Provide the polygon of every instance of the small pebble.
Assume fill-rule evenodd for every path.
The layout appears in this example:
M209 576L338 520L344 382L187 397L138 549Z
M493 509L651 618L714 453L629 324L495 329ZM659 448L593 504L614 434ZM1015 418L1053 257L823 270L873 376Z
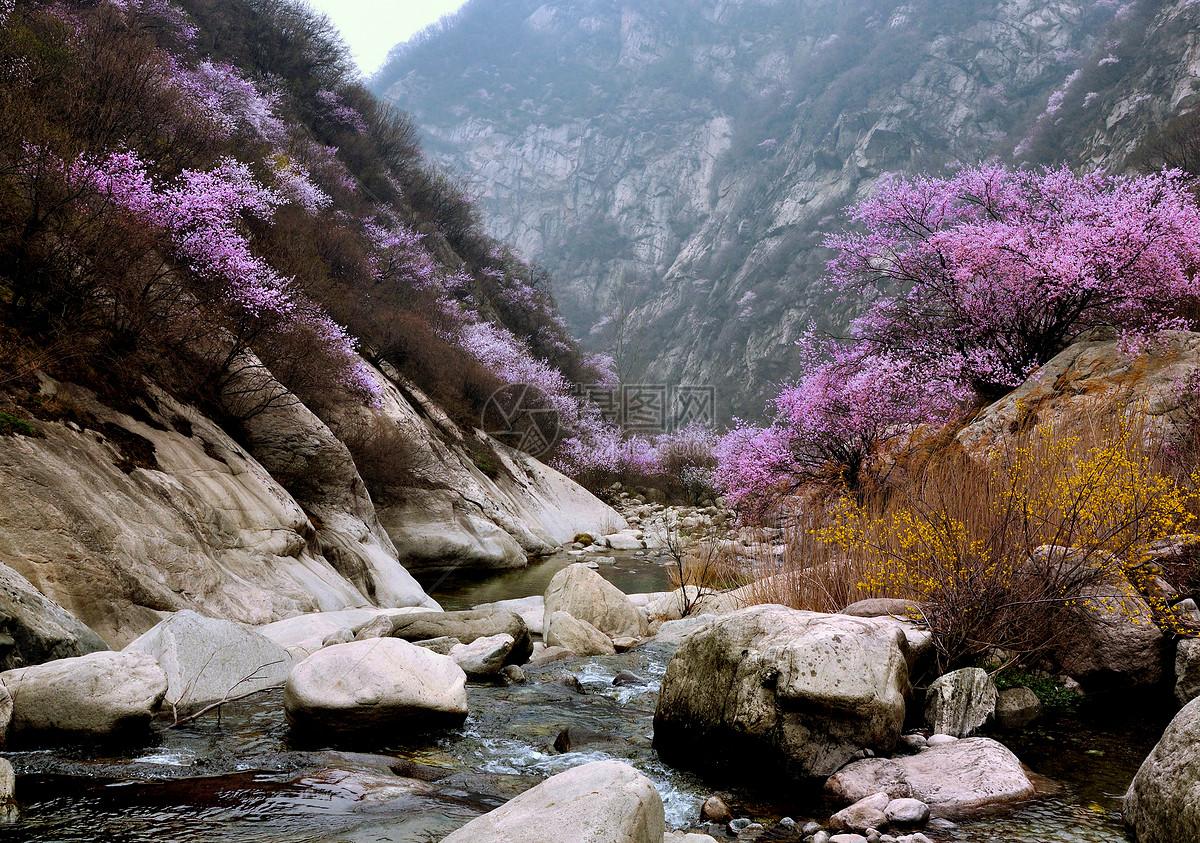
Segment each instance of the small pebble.
M744 817L731 820L728 824L729 831L735 835L749 827L753 822L749 819Z

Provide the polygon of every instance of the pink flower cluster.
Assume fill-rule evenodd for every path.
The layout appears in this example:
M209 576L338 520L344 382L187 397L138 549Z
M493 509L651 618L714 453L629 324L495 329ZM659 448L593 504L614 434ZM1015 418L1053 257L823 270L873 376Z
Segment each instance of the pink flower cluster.
M313 182L311 175L303 165L296 161L280 162L279 168L274 171L276 192L283 198L299 207L311 215L317 214L332 204L332 198Z
M172 56L168 59L172 72L172 84L189 99L194 109L215 127L220 137L227 139L239 135L277 145L281 144L287 136L286 126L275 113L278 96L273 93L264 93L232 65L202 61L193 69Z
M1090 328L1106 326L1134 334L1187 325L1185 315L1200 298L1200 215L1191 178L1175 170L1140 176L1115 176L1096 171L1077 176L1066 168L1026 171L991 164L965 169L950 178L883 179L874 195L851 212L866 231L829 237L825 244L838 253L830 265L831 280L843 292L868 299L867 311L853 323L853 337L876 354L901 355L927 367L957 367L956 380L988 397L1018 384L1034 369Z
M341 96L336 91L324 89L317 92L315 96L329 118L335 122L350 129L359 134L367 132L368 128L367 124L361 113L344 102Z
M381 388L362 369L354 339L317 306L298 293L290 279L280 276L266 261L254 254L243 224L247 215L269 222L281 199L275 192L257 182L246 165L228 158L207 171L185 170L168 187L157 188L136 152L123 152L97 160L82 157L62 168L70 186L88 191L133 215L141 223L162 231L172 243L176 256L200 279L218 285L225 300L250 319L268 319L278 327L294 326L312 331L329 354L343 363L343 383L375 396Z

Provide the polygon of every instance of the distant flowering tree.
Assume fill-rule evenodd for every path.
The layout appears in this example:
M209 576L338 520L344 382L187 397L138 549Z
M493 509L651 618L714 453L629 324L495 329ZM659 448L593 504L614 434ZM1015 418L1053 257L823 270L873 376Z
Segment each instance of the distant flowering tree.
M795 480L799 472L792 450L791 435L783 425L776 424L766 427L758 427L736 419L735 424L717 443L713 451L716 463L712 482L730 507L750 516L762 515L781 497L795 489Z
M867 310L852 325L852 336L872 353L940 369L948 362L958 369L958 379L983 398L994 398L1020 383L1028 374L1089 329L1107 325L1135 338L1165 327L1184 327L1200 297L1200 215L1191 178L1176 170L1141 176L1115 176L1096 171L1079 176L1066 169L1023 171L992 164L964 169L951 178L889 178L882 181L872 196L854 208L851 215L866 231L832 236L825 243L837 253L829 267L834 285L842 291L868 299Z
M865 479L863 473L873 459L890 446L910 438L914 429L921 424L941 425L949 419L964 398L952 378L926 368L916 361L893 355L864 354L861 347L830 346L828 360L816 366L798 383L783 390L775 400L779 423L788 435L792 457L790 468L797 483L830 476L839 478L853 492L861 489Z
M271 92L264 93L232 65L203 61L194 68L169 55L167 60L172 72L172 82L188 99L192 106L216 128L218 136L227 139L237 135L277 145L282 143L287 134L287 127L276 114L277 95Z

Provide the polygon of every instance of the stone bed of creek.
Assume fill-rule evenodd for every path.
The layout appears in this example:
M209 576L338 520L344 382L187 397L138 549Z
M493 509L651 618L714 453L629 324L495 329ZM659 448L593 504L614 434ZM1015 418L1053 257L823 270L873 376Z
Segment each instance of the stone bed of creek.
M357 745L297 744L289 734L278 689L225 705L222 711L174 728L157 725L150 738L136 744L73 746L8 754L18 773L19 820L0 829L0 840L256 843L295 841L422 843L434 841L553 774L592 760L623 759L651 778L663 799L668 827L699 827L699 806L712 792L720 793L738 816L762 824L729 839L785 840L778 820L791 816L798 824L828 818L831 806L797 788L751 789L667 767L652 746L653 717L661 679L673 649L651 642L624 653L526 666L526 684L469 684L470 715L462 727L428 735L378 734ZM1054 792L1016 808L951 827L924 829L930 840L1101 843L1126 840L1118 811L1121 794L1166 722L1149 716L1097 719L1084 713L1069 720L1049 719L1018 734L998 736L1037 773L1057 783ZM554 572L581 557L564 553L517 571L482 580L447 580L435 594L449 608L540 593ZM597 569L607 579L632 592L669 589L667 568L658 554L622 551Z

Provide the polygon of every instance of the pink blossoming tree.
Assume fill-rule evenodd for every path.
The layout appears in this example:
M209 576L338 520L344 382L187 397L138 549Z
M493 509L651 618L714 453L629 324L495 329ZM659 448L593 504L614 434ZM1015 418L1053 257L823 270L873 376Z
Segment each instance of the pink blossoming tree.
M949 178L888 178L851 215L865 230L831 237L826 244L838 253L829 266L833 284L843 292L867 298L867 310L852 324L852 336L872 354L906 359L926 368L957 367L957 378L984 399L994 398L1020 383L1028 374L1091 328L1112 327L1131 337L1189 324L1187 315L1200 298L1200 215L1190 178L1175 170L1140 176L1113 176L1097 171L1078 176L1066 169L1023 171L995 165L968 168Z

